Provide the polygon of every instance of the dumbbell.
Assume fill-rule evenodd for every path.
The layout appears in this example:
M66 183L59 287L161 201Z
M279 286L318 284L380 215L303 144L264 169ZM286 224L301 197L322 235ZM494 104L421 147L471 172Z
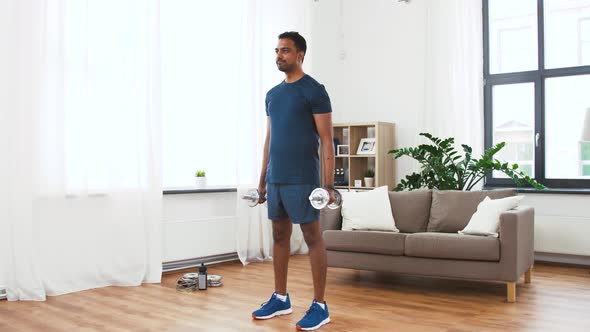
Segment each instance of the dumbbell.
M326 189L322 188L317 188L312 191L309 197L310 202L313 207L318 210L323 208L327 206L331 209L336 209L341 206L342 202L342 197L339 191L335 190L334 189L334 193L335 201L328 205L330 197L329 193Z
M247 193L241 197L243 200L247 201L247 204L251 207L257 206L260 198L260 194L258 190L259 189L253 188L253 189L249 189Z
M316 209L321 209L327 206L331 209L336 209L341 206L342 201L342 197L340 193L336 190L334 190L335 201L331 204L328 205L329 200L330 196L327 190L322 188L317 188L312 191L309 197L310 202L312 206ZM249 190L246 194L241 197L243 200L247 201L249 206L252 207L257 206L260 198L260 192L254 188Z

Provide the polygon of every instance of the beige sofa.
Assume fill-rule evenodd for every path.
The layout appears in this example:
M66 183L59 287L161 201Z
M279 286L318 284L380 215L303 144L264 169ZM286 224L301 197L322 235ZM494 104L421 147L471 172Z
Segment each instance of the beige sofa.
M507 302L515 302L516 298L515 284L524 273L526 283L530 283L533 260L534 224L534 211L532 207L521 206L501 214L498 237L490 237L458 234L457 232L465 227L481 201L487 196L494 199L516 195L514 190L473 191L469 192L455 191L422 190L406 192L388 192L393 215L399 233L378 231L341 231L342 219L341 210L322 209L320 220L326 245L328 266L335 267L399 273L435 277L455 278L506 282L507 288Z

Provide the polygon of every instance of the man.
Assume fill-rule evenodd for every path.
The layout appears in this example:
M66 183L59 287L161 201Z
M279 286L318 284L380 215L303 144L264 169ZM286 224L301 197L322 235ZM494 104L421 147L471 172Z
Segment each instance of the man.
M279 70L285 73L285 80L270 90L266 96L267 129L264 149L262 169L259 185L260 203L264 203L266 194L268 202L268 218L272 220L273 236L273 262L275 285L275 291L269 301L265 302L261 308L251 313L254 319L265 319L292 313L289 295L287 291L287 275L290 252L290 239L292 231L292 223L299 224L309 250L314 290L314 298L310 308L296 326L297 330L315 330L330 321L328 308L324 298L326 278L326 251L319 224L319 211L312 207L308 198L313 189L320 185L320 173L318 149L320 140L324 159L324 171L325 187L330 194L330 204L334 201L333 185L334 173L334 151L332 135L331 104L324 86L302 71L302 65L307 48L305 39L296 32L286 32L279 35L276 50L276 63Z

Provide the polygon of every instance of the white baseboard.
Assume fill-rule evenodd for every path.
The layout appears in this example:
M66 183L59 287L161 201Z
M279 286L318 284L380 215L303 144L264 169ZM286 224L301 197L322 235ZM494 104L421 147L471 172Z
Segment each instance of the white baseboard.
M567 254L562 254L542 252L535 252L534 259L539 262L546 262L568 264L587 266L590 266L590 256L575 255Z
M183 269L190 268L198 267L202 263L209 265L225 262L239 260L237 252L231 253L195 258L187 259L163 263L163 272L169 272Z

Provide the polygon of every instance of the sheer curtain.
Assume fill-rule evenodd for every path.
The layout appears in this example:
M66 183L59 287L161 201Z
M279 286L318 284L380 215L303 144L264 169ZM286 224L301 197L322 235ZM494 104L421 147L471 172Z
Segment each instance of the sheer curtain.
M454 137L458 148L462 144L470 145L474 151L474 155L479 155L483 150L483 74L482 17L482 2L469 0L452 0L444 1L430 0L427 5L427 43L425 63L426 104L424 116L422 120L423 130L441 137Z
M264 139L266 131L265 96L267 91L284 79L284 74L276 69L274 52L278 35L285 31L300 31L310 46L311 36L306 35L308 2L295 0L242 0L242 24L240 36L239 105L239 111L236 119L238 124L237 149L237 249L240 260L244 264L272 259L272 224L268 219L266 205L259 205L253 208L248 207L240 198L248 189L257 187L261 168ZM299 227L294 225L291 241L291 254L305 254L308 250ZM311 60L306 55L304 70L309 73Z
M127 286L161 281L161 230L160 111L158 1L48 0L9 0L3 2L2 9L8 10L7 43L1 63L7 74L0 77L0 86L9 89L0 100L0 149L2 184L0 191L0 218L2 222L1 261L9 300L44 300L47 295L58 295L85 289L114 285Z

